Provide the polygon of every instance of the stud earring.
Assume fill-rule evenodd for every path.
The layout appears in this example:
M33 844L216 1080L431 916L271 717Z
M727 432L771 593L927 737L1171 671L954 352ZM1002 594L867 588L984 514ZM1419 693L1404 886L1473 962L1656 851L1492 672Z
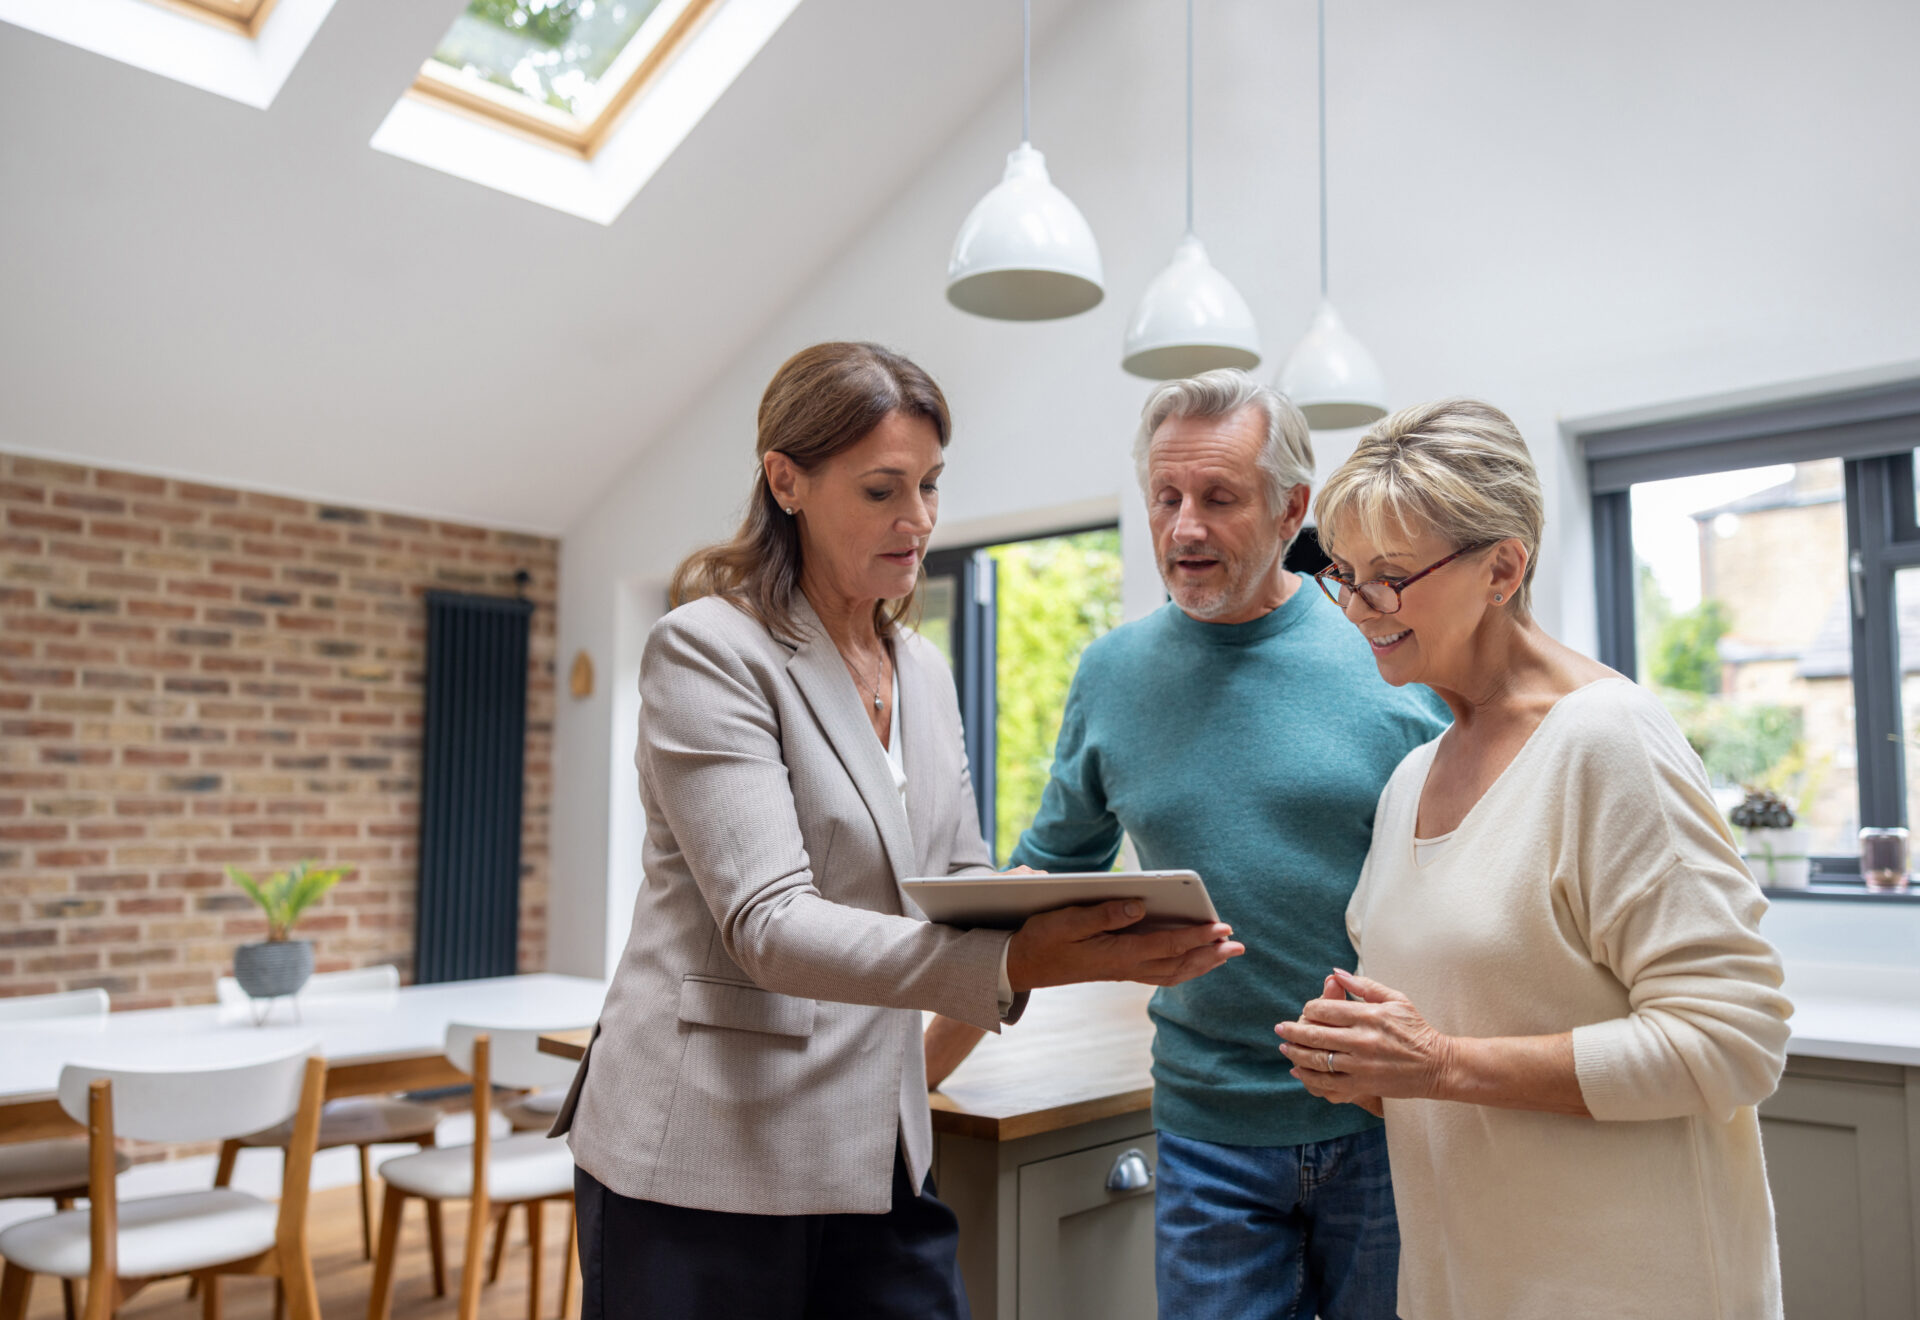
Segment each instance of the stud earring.
M1502 602L1504 598L1502 594L1496 593L1492 599L1497 603Z
M784 507L784 512L791 517L795 511L793 507Z

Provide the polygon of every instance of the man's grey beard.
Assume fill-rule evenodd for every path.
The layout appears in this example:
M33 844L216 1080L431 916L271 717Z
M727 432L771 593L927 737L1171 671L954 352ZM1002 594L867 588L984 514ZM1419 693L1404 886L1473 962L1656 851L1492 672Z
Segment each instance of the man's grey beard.
M1258 593L1280 557L1280 547L1276 541L1273 554L1257 569L1244 562L1237 563L1225 559L1209 548L1174 544L1159 565L1164 585L1178 606L1190 616L1205 621L1244 611ZM1182 599L1183 591L1174 586L1174 561L1184 557L1206 557L1219 559L1228 572L1228 580L1225 586L1216 590L1185 588L1184 593L1192 599Z

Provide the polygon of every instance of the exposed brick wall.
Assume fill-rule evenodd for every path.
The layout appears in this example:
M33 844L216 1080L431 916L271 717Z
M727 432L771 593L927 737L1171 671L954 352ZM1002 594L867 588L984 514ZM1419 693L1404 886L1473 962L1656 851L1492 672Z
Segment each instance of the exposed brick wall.
M545 965L557 542L539 537L0 454L0 988L0 996L103 985L118 1009L210 1000L236 945L265 935L259 912L223 875L228 862L258 874L306 857L356 867L300 924L295 936L313 939L319 971L391 961L408 970L412 953L426 590L434 587L512 595L516 569L531 573L532 625L519 959L523 971Z

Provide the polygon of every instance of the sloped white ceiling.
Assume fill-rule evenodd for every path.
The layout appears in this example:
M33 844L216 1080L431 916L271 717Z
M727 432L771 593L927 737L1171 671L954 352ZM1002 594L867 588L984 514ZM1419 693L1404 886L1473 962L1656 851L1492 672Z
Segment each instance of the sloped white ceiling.
M616 223L604 228L375 152L366 143L462 0L340 0L272 108L261 112L0 23L0 448L552 533L564 531L651 435L697 400L700 391L1018 67L1018 5L1011 0L807 0ZM928 234L929 280L938 281L950 234ZM1070 0L1035 5L1040 40L1070 6Z

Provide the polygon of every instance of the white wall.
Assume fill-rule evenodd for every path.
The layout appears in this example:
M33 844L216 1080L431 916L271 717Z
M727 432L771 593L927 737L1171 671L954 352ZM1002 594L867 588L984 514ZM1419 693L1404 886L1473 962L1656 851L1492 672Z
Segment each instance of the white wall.
M1920 87L1906 57L1920 39L1920 11L1903 0L1842 0L1816 9L1783 0L1630 1L1596 8L1485 0L1461 6L1375 0L1332 6L1329 59L1334 301L1383 365L1396 404L1472 392L1509 410L1533 445L1550 497L1539 606L1545 624L1583 648L1595 635L1583 476L1557 431L1559 419L1920 357L1920 268L1912 219L1920 210ZM1109 300L1076 320L1035 326L988 323L954 312L941 298L946 252L962 215L993 181L1018 132L1018 84L1008 86L707 390L702 405L638 446L633 464L564 540L560 654L586 648L604 676L598 693L559 712L551 966L597 972L622 938L637 874L631 830L610 849L610 821L631 813L632 703L619 697L675 559L731 527L750 477L755 403L787 354L819 338L874 338L916 357L946 387L957 422L942 507L945 528L1101 500L1131 516L1124 453L1146 385L1118 371L1118 345L1133 302L1180 236L1180 6L1166 0L1081 3L1035 54L1034 141L1101 238ZM1273 368L1306 326L1316 292L1312 6L1307 0L1210 0L1200 5L1198 231L1259 316ZM910 56L876 73L913 95ZM1321 440L1322 473L1350 449L1351 436Z

